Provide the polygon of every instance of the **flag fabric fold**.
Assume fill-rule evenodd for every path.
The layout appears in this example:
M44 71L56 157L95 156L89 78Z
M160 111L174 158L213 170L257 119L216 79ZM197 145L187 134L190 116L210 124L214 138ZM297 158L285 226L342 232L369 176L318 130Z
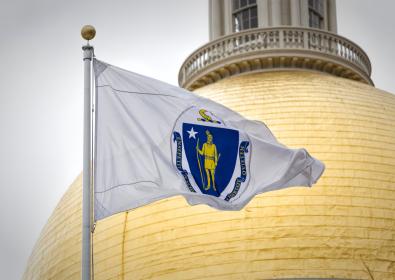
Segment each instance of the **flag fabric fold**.
M305 149L290 149L279 143L266 126L262 122L248 120L224 106L185 90L153 79L118 68L95 59L93 63L94 68L96 93L95 120L94 192L94 212L95 220L100 220L113 214L138 207L166 197L183 195L190 205L205 204L220 210L240 210L257 194L293 186L310 186L318 180L324 170L324 164L309 155Z

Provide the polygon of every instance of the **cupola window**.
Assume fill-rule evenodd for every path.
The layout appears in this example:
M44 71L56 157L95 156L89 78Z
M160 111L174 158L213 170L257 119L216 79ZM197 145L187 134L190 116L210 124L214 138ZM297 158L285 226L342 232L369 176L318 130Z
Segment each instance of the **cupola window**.
M233 24L233 32L237 32L248 29L258 27L257 5L256 0L233 0L232 12Z
M313 28L317 28L321 29L325 26L323 26L324 20L324 0L310 0L308 1L309 15L309 26Z

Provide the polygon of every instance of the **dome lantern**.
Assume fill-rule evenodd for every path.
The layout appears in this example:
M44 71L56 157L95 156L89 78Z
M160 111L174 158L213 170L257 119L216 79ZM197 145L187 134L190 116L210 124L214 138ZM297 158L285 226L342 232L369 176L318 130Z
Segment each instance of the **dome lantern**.
M355 43L337 34L336 5L335 0L209 0L209 28L210 42L193 52L185 61L181 67L179 74L179 85L188 89L192 90L227 77L247 72L263 72L298 69L324 73L354 80L373 85L371 78L371 63L366 53Z

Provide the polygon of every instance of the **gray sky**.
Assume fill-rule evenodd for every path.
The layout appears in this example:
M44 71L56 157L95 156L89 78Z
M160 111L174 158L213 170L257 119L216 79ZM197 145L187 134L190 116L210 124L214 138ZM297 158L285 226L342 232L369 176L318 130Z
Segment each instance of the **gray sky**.
M120 1L0 0L0 126L1 130L0 151L0 274L4 280L20 279L33 246L43 226L63 194L82 168L82 121L83 99L83 71L81 47L84 43L79 34L81 26L92 23L98 31L93 43L98 58L115 65L177 85L178 70L184 59L195 49L208 41L208 9L206 0L136 0ZM395 5L393 0L343 0L337 1L339 33L360 45L368 53L373 65L373 80L378 88L395 93L395 81L392 68L395 62L392 51L395 45L393 12Z

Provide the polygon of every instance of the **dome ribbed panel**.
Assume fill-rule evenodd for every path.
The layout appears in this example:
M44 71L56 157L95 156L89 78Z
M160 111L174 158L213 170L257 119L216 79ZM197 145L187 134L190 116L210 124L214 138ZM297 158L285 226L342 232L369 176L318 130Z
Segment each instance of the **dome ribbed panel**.
M264 121L283 144L296 148L303 147L326 164L326 170L319 183L312 188L297 187L263 194L255 198L244 210L236 212L220 212L205 206L188 206L182 198L176 197L113 216L98 223L94 237L95 280L108 279L259 279L304 278L368 279L393 280L395 276L395 96L360 83L320 74L303 72L278 72L243 75L228 78L196 90L200 94L220 102L238 111L246 117ZM54 212L35 247L25 274L25 279L76 279L80 269L81 183L80 178L71 187Z
M81 186L83 177L79 176L69 188L60 201L43 229L39 238L35 245L32 253L29 259L27 267L22 279L42 280L43 279L54 279L58 280L67 279L80 279L81 255L81 238L82 218L81 197L82 191Z

